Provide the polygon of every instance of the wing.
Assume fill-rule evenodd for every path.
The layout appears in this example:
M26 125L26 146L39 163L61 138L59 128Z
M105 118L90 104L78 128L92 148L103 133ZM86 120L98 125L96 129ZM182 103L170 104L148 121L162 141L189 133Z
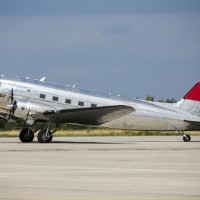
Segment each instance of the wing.
M103 107L87 108L67 109L63 109L58 111L50 110L52 111L45 111L43 114L51 120L55 122L62 123L74 123L88 125L100 125L102 124L118 118L129 114L135 111L134 107L122 105L118 105L116 106L107 106Z

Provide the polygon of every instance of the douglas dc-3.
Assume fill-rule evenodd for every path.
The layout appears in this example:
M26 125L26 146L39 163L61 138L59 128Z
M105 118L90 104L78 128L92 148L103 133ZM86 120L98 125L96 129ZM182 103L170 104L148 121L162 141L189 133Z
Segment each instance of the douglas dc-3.
M183 130L200 130L200 82L195 85L181 100L176 103L170 103L152 102L131 98L124 98L119 96L115 96L111 94L105 94L76 88L72 86L68 86L51 83L45 81L45 77L39 80L35 79L14 77L5 77L2 75L0 79L0 117L13 122L18 118L23 119L26 125L19 134L19 137L22 142L33 142L35 131L31 130L31 125L35 122L44 122L44 128L38 132L37 136L39 143L50 143L56 130L50 130L49 126L52 121L58 125L64 123L71 123L119 129L140 130L151 131L149 130L162 131L175 130L180 132L183 136L184 141L190 141L190 136L185 134Z

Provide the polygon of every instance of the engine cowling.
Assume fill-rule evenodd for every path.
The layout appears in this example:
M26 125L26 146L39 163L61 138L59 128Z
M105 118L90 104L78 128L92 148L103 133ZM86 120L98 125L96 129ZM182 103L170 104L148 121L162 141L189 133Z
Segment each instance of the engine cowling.
M56 109L51 106L45 105L47 104L39 103L27 100L17 100L19 101L15 101L12 107L11 113L16 117L25 120L27 124L31 124L37 119L41 119L46 120L46 118L43 114L44 111L49 110Z
M16 101L13 106L13 115L18 118L21 118L25 120L28 118L30 110L30 102L26 101L22 101L23 100L19 101Z

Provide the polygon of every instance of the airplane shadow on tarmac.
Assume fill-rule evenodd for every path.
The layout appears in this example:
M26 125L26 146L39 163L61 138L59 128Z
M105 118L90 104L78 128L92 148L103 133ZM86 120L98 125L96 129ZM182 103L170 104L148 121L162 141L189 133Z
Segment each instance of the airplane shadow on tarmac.
M60 143L75 144L124 144L139 143L188 143L180 140L181 141L156 141L152 140L146 141L140 141L134 140L136 141L132 141L116 142L100 142L84 141L53 141L50 143ZM200 141L189 141L191 142L187 142L189 143L200 142Z
M127 143L117 142L111 142L113 143L109 142L95 142L89 141L91 142L83 141L76 141L78 142L74 141L53 141L50 143L60 143L64 144L62 143L71 144L125 144Z
M117 144L129 144L138 142L142 143L147 142L160 142L158 141L139 141L123 142L95 142L89 141L91 142L83 141L76 141L78 142L74 141L53 141L50 143L57 143L57 144L61 143L64 144L62 143L71 144L112 144L110 145L114 144L112 145ZM169 142L173 142L175 141L171 141ZM159 141L162 142L164 141Z

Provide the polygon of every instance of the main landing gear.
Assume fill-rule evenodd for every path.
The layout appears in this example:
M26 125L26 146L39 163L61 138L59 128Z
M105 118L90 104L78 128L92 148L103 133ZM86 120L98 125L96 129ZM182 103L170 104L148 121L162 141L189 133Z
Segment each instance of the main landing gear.
M52 141L53 135L55 132L56 131L51 132L50 130L46 128L47 129L41 129L38 133L37 138L40 143L50 143ZM33 141L34 137L34 132L29 128L26 128L22 129L19 135L19 140L20 138L21 142L25 143L29 143Z
M43 129L39 131L37 137L39 142L42 143L50 143L51 142L53 137L53 133L48 129Z
M177 127L173 125L172 124L173 129L174 127L176 131L180 133L183 137L183 141L185 142L189 142L191 139L190 135L185 134L184 131L181 130Z
M20 132L19 137L19 139L24 143L32 142L34 138L34 134L32 130L29 128L25 128Z
M49 130L49 126L50 122L49 122L46 128L41 129L38 133L37 138L40 143L49 143L51 142L53 138L53 134L58 130L58 126L55 130L51 131ZM26 128L22 129L19 135L19 140L20 138L21 142L25 143L32 142L34 138L34 132L35 134L38 130L33 131L29 126L28 128Z

